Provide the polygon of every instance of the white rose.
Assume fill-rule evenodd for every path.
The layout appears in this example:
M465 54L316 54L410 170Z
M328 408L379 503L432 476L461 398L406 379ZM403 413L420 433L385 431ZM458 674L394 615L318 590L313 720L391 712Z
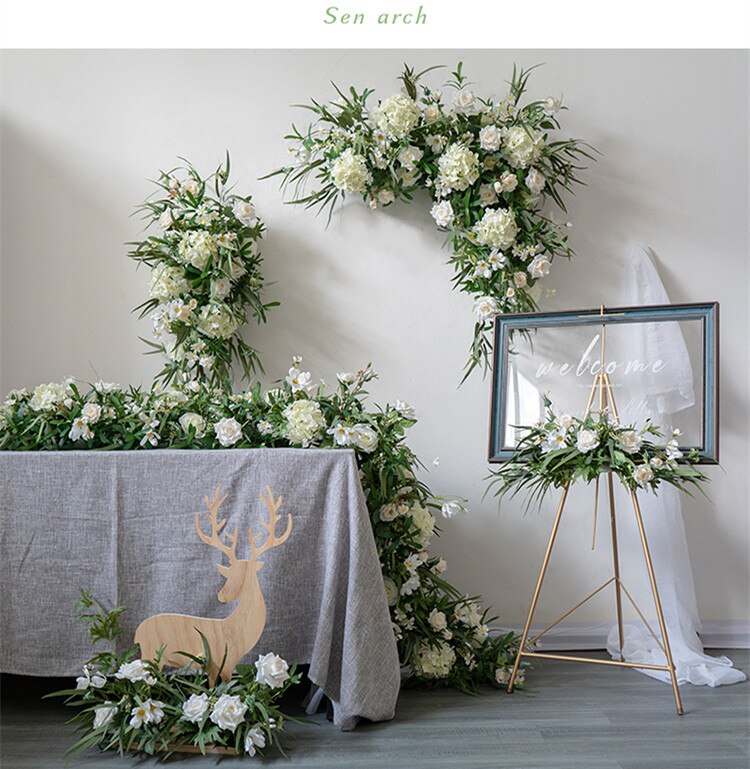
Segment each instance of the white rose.
M442 506L441 509L442 514L445 518L450 519L462 514L468 513L468 509L459 499L447 500Z
M574 420L572 416L564 414L557 417L555 421L559 428L563 433L568 432L572 428L574 424Z
M205 429L206 423L204 418L195 412L186 412L178 419L179 423L185 434L189 433L191 426L195 431L195 437L200 438L205 434Z
M151 673L143 660L138 659L131 662L123 663L115 674L115 678L127 680L134 682L143 681L150 685L156 684L156 679Z
M214 430L217 438L220 444L225 447L231 446L237 443L242 437L242 429L240 424L233 418L225 418L214 424Z
M255 756L256 752L256 747L263 748L266 746L266 737L260 725L257 725L248 730L246 735L244 745L245 753L251 756Z
M233 212L238 221L246 227L253 227L257 221L256 209L252 203L240 200L234 202Z
M172 211L170 208L164 210L159 218L159 226L165 231L172 227L174 222Z
M487 206L494 205L498 200L497 194L493 186L486 184L480 185L479 194L479 198L482 205Z
M199 187L198 183L194 180L190 180L183 185L183 193L188 193L193 196L197 195L199 191Z
M204 718L209 708L209 699L207 694L204 693L200 694L192 694L188 700L183 703L182 708L184 719L193 723L197 723Z
M94 709L94 716L93 729L97 729L103 727L108 726L118 712L118 707L108 700L103 705Z
M353 443L361 450L370 453L376 449L378 444L378 436L375 430L370 426L363 424L357 424L352 428L353 436Z
M232 287L232 283L229 279L222 277L211 282L211 292L212 296L220 300L224 299L231 291Z
M661 469L662 468L664 464L664 460L658 457L653 457L650 461L651 466L657 470Z
M528 172L525 179L525 184L532 194L539 195L545 187L546 182L545 178L537 169L532 167Z
M641 464L636 467L633 473L633 477L637 484L643 487L644 486L653 479L654 474L651 468L648 464Z
M403 167L409 170L415 169L418 162L423 156L422 150L415 146L410 145L400 151L398 155L398 161Z
M455 92L453 99L453 105L455 112L469 116L478 114L480 108L475 95L470 89L463 88Z
M499 183L503 191L509 192L513 192L517 188L518 180L516 175L508 171L504 171L500 178Z
M542 101L543 109L546 115L551 116L557 113L561 108L561 99L549 95Z
M389 189L383 189L380 190L377 194L377 198L378 202L382 205L387 205L393 202L395 198L394 193Z
M636 453L642 444L642 439L635 431L629 430L621 433L618 443L620 447L627 453Z
M510 680L510 673L507 669L501 668L497 668L495 672L495 678L498 684L502 686L508 684Z
M483 150L492 152L497 151L500 147L502 139L502 132L495 124L490 124L481 129L479 133L480 145Z
M513 279L516 287L521 288L527 286L527 277L525 272L518 271L513 274Z
M395 606L398 601L398 589L394 580L388 577L384 577L384 585L387 601L389 606Z
M394 405L395 409L406 419L411 420L416 420L416 413L414 408L408 403L404 401L397 399Z
M423 115L426 122L433 122L440 117L440 113L439 106L433 103L424 107L423 111Z
M101 405L92 402L88 402L82 407L81 415L89 424L93 424L97 422L101 416L102 410Z
M475 299L473 310L474 314L480 322L485 322L491 319L499 310L496 300L493 297L486 296Z
M536 255L528 267L528 271L533 278L538 279L545 277L549 274L551 265L549 259L544 255Z
M447 626L447 621L446 616L443 612L433 609L428 617L428 621L432 628L441 633Z
M430 213L436 223L439 227L448 228L452 223L454 219L454 212L450 202L445 200L439 203L435 203L432 207Z
M581 430L578 435L576 445L578 450L583 453L587 453L595 449L599 444L599 439L596 433L590 430Z
M238 695L234 695L222 694L215 703L211 712L210 719L221 728L234 732L237 726L243 723L245 714L248 708Z
M259 656L255 664L256 668L256 681L266 685L271 688L280 688L289 679L288 664L285 660L273 653Z

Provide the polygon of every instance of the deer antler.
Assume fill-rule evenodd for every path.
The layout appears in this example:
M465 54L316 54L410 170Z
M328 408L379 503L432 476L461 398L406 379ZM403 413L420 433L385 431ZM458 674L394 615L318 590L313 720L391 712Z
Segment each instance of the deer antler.
M278 537L276 534L276 526L279 520L278 511L283 503L283 496L279 496L278 499L274 499L273 493L269 485L266 490L268 496L264 497L262 493L259 496L269 510L269 520L261 522L267 533L266 539L260 546L256 546L255 541L256 537L262 536L262 534L254 535L251 528L249 536L251 547L251 560L255 561L263 553L272 548L282 544L288 539L292 529L292 517L289 513L286 530L282 536Z
M227 522L226 518L218 519L218 511L228 495L221 496L221 484L216 489L212 501L207 496L203 498L210 513L206 518L211 526L210 535L203 532L200 521L200 514L196 512L195 517L195 527L199 537L203 542L219 550L227 555L231 561L236 561L236 550L238 538L238 529L234 530L234 535L227 535L230 540L229 544L223 540L221 534Z

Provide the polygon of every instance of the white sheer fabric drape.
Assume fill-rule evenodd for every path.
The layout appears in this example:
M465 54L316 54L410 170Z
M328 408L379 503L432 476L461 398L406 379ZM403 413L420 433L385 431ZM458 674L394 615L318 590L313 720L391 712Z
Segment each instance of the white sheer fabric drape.
M640 493L639 498L672 653L679 682L712 686L735 683L746 680L745 674L732 666L732 662L726 656L714 657L705 654L699 635L701 628L681 509L680 494L672 486L662 485L657 496L652 493ZM684 340L677 323L664 324L644 324L639 327L640 332L633 340L633 358L668 361L669 379L655 376L647 382L645 395L650 417L655 423L669 428L679 421L679 412L693 404L694 400L690 362ZM627 270L621 304L631 306L669 303L669 298L647 248L636 246L629 249ZM623 652L627 661L666 665L665 655L641 622L629 622L625 626ZM652 599L644 581L634 597L654 628L658 631ZM609 634L607 648L612 657L619 658L618 630L616 625ZM619 489L617 498L618 520L631 508L628 496ZM639 543L625 534L622 545L635 560ZM643 673L666 682L671 680L666 672L643 669ZM622 412L621 418L624 423L634 420L634 415Z

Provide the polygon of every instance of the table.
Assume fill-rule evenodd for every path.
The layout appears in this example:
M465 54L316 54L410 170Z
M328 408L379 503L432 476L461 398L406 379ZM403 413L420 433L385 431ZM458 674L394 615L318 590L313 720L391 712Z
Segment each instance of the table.
M195 529L195 512L205 516L204 496L211 497L219 483L229 495L221 512L229 515L228 531L239 528L238 558L249 558L248 526L261 532L260 520L269 514L258 495L267 486L283 497L282 520L291 512L294 530L285 544L263 554L264 567L258 572L267 610L266 628L245 662L272 651L291 662L310 665L309 677L333 702L334 723L348 730L362 717L376 721L393 718L400 681L400 668L380 567L354 453L349 450L244 449L240 450L189 450L29 452L0 452L0 671L37 676L77 675L92 649L85 631L73 614L80 587L88 588L104 606L125 605L123 646L129 646L136 626L145 618L165 611L209 617L227 617L233 606L216 601L224 580L216 568L222 553L200 541Z

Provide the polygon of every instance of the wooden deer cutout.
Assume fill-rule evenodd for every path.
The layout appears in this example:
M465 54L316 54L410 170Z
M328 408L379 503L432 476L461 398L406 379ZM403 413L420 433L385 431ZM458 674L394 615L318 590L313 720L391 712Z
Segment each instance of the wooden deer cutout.
M227 521L226 517L219 520L218 512L228 495L221 496L221 486L218 486L212 499L204 498L209 513L207 520L210 526L210 535L203 532L199 512L195 516L195 525L198 535L203 542L216 548L228 557L229 565L217 564L217 570L227 579L218 594L218 600L225 603L239 600L238 605L230 615L222 620L178 614L159 614L144 620L135 631L135 642L140 645L142 659L155 659L159 648L165 647L160 664L180 667L190 664L189 660L177 652L185 652L197 656L204 656L203 642L197 630L206 637L211 653L211 661L208 672L210 682L215 681L226 648L226 660L220 675L224 681L229 680L238 661L255 646L265 628L266 608L257 573L264 564L258 558L265 552L284 543L292 531L292 517L289 513L286 530L282 536L276 536L276 526L279 520L278 512L284 497L274 498L271 488L266 486L267 497L259 496L269 510L269 519L261 523L267 534L262 543L258 542L264 533L255 534L249 528L250 560L240 560L236 555L239 531L236 527L233 534L222 533Z

